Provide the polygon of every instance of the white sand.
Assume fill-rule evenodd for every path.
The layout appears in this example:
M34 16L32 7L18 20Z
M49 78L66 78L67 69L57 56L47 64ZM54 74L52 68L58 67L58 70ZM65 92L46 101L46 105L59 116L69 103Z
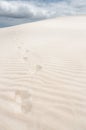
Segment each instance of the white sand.
M55 19L47 20L33 23L25 24L13 27L0 29L0 130L86 130L86 16L75 16L73 17L63 17Z

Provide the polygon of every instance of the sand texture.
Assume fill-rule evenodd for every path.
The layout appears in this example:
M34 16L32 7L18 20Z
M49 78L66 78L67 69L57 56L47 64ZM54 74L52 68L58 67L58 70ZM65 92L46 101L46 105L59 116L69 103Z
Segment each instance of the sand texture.
M86 130L86 16L72 16L70 17L64 17L47 20L31 23L5 28L0 29L0 130Z

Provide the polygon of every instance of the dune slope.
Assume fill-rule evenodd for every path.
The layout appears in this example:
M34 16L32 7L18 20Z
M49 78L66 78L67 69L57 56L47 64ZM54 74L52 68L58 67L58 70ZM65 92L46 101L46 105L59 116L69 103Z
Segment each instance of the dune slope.
M13 27L6 28L0 29L0 130L86 130L86 16L75 16L73 17L65 17L53 19L32 23L20 25Z

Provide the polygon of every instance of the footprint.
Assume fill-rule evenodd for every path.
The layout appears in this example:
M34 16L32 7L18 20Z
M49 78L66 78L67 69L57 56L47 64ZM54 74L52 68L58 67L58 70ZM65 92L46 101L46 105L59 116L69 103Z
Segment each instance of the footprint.
M19 47L18 45L18 49L21 49L20 45Z
M40 65L36 65L36 71L40 71L42 68L42 66Z
M16 90L15 95L15 97L16 103L20 105L21 111L22 112L26 113L31 111L32 107L32 102L31 93L26 90Z
M16 90L15 94L17 95L15 96L21 96L22 99L26 99L30 97L31 96L29 92L26 90Z
M26 53L30 52L27 48Z
M26 62L28 59L28 57L24 56L23 58Z
M21 42L21 44L24 44L24 42Z
M26 113L30 112L32 108L32 104L30 100L26 100L22 103L21 108L22 106L22 110L25 114Z

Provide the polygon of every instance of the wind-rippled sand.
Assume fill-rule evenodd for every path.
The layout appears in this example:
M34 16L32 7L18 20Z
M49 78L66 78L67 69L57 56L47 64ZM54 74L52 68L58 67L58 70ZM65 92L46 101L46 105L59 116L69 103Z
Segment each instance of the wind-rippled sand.
M46 20L44 21L20 25L13 27L0 29L0 130L86 130L86 16L75 16L73 17L65 17L54 19Z

